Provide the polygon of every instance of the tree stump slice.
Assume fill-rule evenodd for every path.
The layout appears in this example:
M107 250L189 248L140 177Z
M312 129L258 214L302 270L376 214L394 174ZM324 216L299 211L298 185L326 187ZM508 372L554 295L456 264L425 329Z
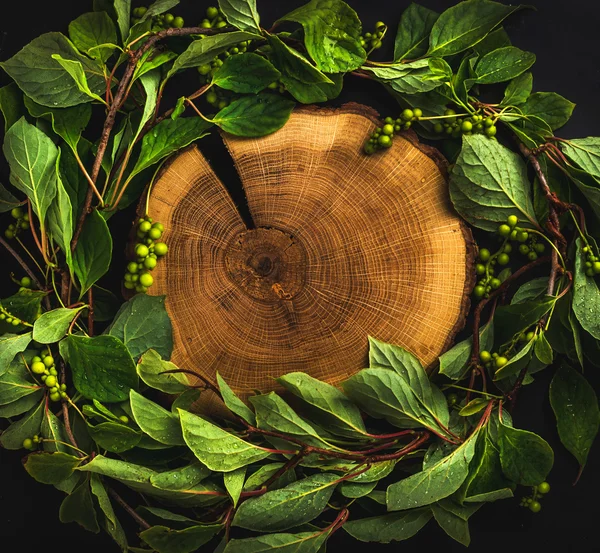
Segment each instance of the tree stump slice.
M435 149L419 144L413 132L397 135L390 150L367 157L362 150L363 143L377 125L377 114L364 106L349 104L340 109L299 108L281 130L264 138L250 139L222 135L242 181L256 229L247 229L227 191L196 146L189 148L174 158L154 184L149 199L149 214L165 226L164 240L169 244L169 254L156 267L151 294L166 295L166 306L173 323L175 344L172 360L177 366L197 372L214 383L216 370L243 399L253 392L277 389L274 378L291 371L302 371L335 385L368 365L368 336L405 347L429 367L451 343L457 331L464 325L472 283L473 242L470 232L454 212L449 199L445 161Z

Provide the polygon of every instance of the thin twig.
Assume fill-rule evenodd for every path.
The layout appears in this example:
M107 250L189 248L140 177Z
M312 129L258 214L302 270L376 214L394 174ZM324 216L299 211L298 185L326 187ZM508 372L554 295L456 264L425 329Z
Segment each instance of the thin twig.
M24 261L20 256L4 239L0 237L0 243L15 259L21 266L29 276L38 289L44 290L40 282L33 272Z
M113 489L111 487L105 486L108 493L138 524L142 528L145 530L151 528L151 525L147 522L131 508L119 494Z
M94 336L94 311L93 296L92 287L90 287L88 291L88 327L87 332L89 336Z

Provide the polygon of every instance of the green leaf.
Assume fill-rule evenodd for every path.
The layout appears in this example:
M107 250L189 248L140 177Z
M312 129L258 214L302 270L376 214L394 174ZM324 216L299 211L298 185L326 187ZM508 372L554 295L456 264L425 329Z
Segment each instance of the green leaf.
M437 74L432 71L430 61L433 62L434 69L439 62L427 59L421 59L409 63L401 64L401 63L382 66L366 66L362 69L372 73L383 83L390 86L393 90L402 94L415 94L428 92L440 86L445 77L440 74Z
M71 494L66 496L60 507L59 514L60 521L64 523L72 522L76 522L87 530L94 533L98 533L100 529L98 523L90 488L89 482L86 478Z
M52 32L37 37L14 56L0 65L16 82L19 87L26 95L39 104L55 108L64 108L92 101L89 96L73 86L73 79L52 55L59 55L64 59L81 63L85 75L90 89L93 93L103 95L106 86L103 74L93 61L78 53L70 41L62 33Z
M92 91L89 86L84 68L81 62L76 60L63 59L59 54L52 54L52 58L58 62L61 66L72 78L80 92L101 103L106 103L104 99L98 94Z
M91 491L97 499L99 507L104 515L104 526L107 532L115 541L124 553L127 553L128 549L127 538L123 529L115 513L106 490L103 485L99 475L92 474L90 481L90 485Z
M432 512L436 521L446 534L456 541L467 547L470 545L470 534L467 520L465 520L450 511L445 509L442 502L439 502L431 505Z
M157 0L152 3L142 17L141 20L145 21L154 17L162 14L166 12L180 4L180 0Z
M37 319L41 313L41 305L42 299L46 296L46 292L24 289L11 296L8 298L0 300L0 305L4 311L13 317L31 324ZM0 321L0 333L13 333L24 330L25 326L23 325L14 326L3 321Z
M340 0L313 0L282 17L279 21L291 21L301 24L304 30L304 40L307 51L319 69L329 73L349 72L361 66L366 59L366 53L360 42L362 26L357 14L349 5Z
M322 473L312 475L288 485L281 489L268 492L258 497L248 499L240 505L231 525L262 532L275 532L285 530L309 522L318 516L325 508L339 480L337 475L329 473Z
M600 137L588 137L580 139L572 139L568 141L560 143L560 147L566 156L580 167L584 171L596 178L600 178Z
M72 205L72 221L76 221L80 214L83 206L89 185L87 180L80 169L75 156L70 149L62 149L59 158L59 166L60 180L68 194ZM79 155L84 164L90 163L92 158L91 145L87 140L80 140L78 147Z
M377 485L377 482L364 483L348 482L347 481L342 483L339 489L340 494L347 498L354 499L366 496L374 490Z
M214 524L212 525L199 525L181 530L173 530L164 526L154 526L140 533L140 538L159 553L191 553L195 551L200 547L211 540L224 526L220 524Z
M214 74L212 79L212 83L224 89L239 93L244 93L255 94L261 91L273 82L278 80L281 74L268 60L254 53L245 53L227 58L223 64Z
M491 31L510 15L523 7L521 6L507 6L499 3L486 0L472 0L468 2L462 2L450 8L441 14L431 29L428 56L449 56L459 53L480 42Z
M224 402L227 408L234 413L250 424L254 426L256 425L256 418L253 411L234 393L218 372L216 373L217 383Z
M389 511L410 509L428 505L445 498L458 490L468 476L469 464L474 455L478 432L474 432L457 448L451 453L422 471L390 485L387 489L387 506Z
M539 92L531 95L524 104L519 106L522 112L528 119L525 128L540 128L535 118L539 118L544 122L553 130L560 128L569 120L575 107L575 104L555 93L551 92Z
M216 426L200 417L178 409L180 417L184 440L198 459L211 470L219 472L229 472L265 458L269 455L269 452L242 439Z
M18 199L1 184L0 185L0 213L11 211L13 208L18 207L23 204Z
M72 257L71 244L74 232L73 205L70 197L64 185L59 171L60 167L60 157L60 153L57 162L57 193L48 211L48 232L53 240L59 245L65 255L65 259L70 272L72 276L74 266Z
M21 398L34 393L39 389L39 385L32 381L29 373L25 365L20 358L8 364L7 368L0 377L0 405L7 405ZM31 334L26 335L31 339Z
M45 406L45 401L42 401L29 411L18 421L11 424L0 436L0 445L6 449L13 450L17 450L22 449L22 443L26 438L30 438L36 434L39 434Z
M461 380L465 377L471 356L472 352L473 336L471 336L458 344L440 356L439 360L440 364L439 372L454 380ZM492 317L488 322L479 332L480 342L480 351L490 351L493 346L494 340L494 325Z
M134 363L125 345L119 340L112 336L106 336L86 337L71 335L59 343L60 355L68 362L73 374L73 382L77 390L85 397L105 402L114 402L125 401L129 396L129 389L137 389L138 381Z
M258 489L266 482L280 469L284 466L284 463L270 463L262 466L252 474L248 478L244 484L243 491L248 491ZM292 469L285 472L271 484L268 489L272 490L281 488L296 480L295 471Z
M272 133L281 128L288 120L295 103L287 98L277 95L263 92L255 96L244 96L235 100L218 112L212 121L226 132L239 136L250 137L258 137Z
M494 378L494 382L511 376L518 375L529 363L533 354L533 349L535 342L535 338L523 346L521 350L516 353L513 357L511 357L507 364L495 371Z
M80 458L60 452L51 453L41 452L37 452L28 455L24 464L25 470L37 481L46 484L57 484L63 481L72 475L75 469L81 462Z
M394 52L394 61L400 61L406 59L415 59L424 55L427 51L429 35L433 26L439 17L439 14L415 3L411 3L402 14L395 39Z
M246 474L246 467L240 467L240 468L230 472L223 473L224 484L226 489L230 496L234 506L234 509L237 505L244 486L244 482Z
M44 416L41 427L41 436L47 440L55 440L53 441L44 441L43 446L44 451L51 452L59 452L73 454L75 450L69 446L69 440L65 426L61 420L49 410L45 410ZM55 443L53 442L63 442L65 443Z
M62 308L58 308L44 313L35 321L33 329L33 339L38 342L44 344L51 344L59 341L66 335L71 322L75 317L84 307L80 307L75 309Z
M533 83L533 77L531 72L527 72L513 79L508 85L505 91L504 97L500 105L503 106L518 106L526 102L531 94Z
M139 357L150 349L155 350L155 354L168 359L173 349L172 324L165 308L165 296L150 296L143 294L138 294L122 305L107 333L121 340L126 346L133 358L137 361ZM156 355L147 359L153 362L152 367L146 366L143 372L155 372L157 363ZM165 375L153 381L171 382L174 380ZM174 377L174 379L183 383L182 379Z
M171 77L177 72L187 68L200 66L209 63L217 56L241 42L254 39L262 38L255 33L251 33L239 31L217 34L212 36L208 36L198 40L194 40L190 45L175 61L172 67L167 74L167 78Z
M557 420L557 428L561 441L568 451L573 454L582 469L586 464L589 451L598 432L600 425L600 411L598 407L598 401L594 389L580 373L566 364L563 364L553 377L550 387L550 402Z
M529 69L535 62L536 58L535 54L521 50L513 46L508 46L491 51L482 57L477 64L475 69L476 77L476 82L480 84L489 84L507 81L517 77Z
M325 543L331 532L326 530L325 531L292 533L279 533L264 535L252 538L238 539L234 539L228 542L223 552L224 553L317 553L322 552Z
M99 212L95 210L88 215L85 221L75 249L73 253L73 268L80 285L80 298L108 271L112 257L112 237L105 220Z
M315 416L317 420L322 422L329 431L335 434L352 438L363 436L367 433L360 411L342 392L335 387L301 372L293 372L276 379L279 383L296 396L301 398L308 405L308 411Z
M120 423L114 422L104 422L96 425L88 425L88 431L90 435L99 447L114 453L120 453L134 448L141 441L141 434L138 432Z
M144 432L154 439L167 445L185 445L182 435L181 427L177 416L159 405L146 398L132 389L130 392L130 404L134 419L141 429Z
M533 300L541 300L546 294L548 286L548 277L539 277L526 282L516 291L511 300L511 305L522 303Z
M273 35L268 37L271 48L271 60L276 68L281 72L280 80L284 85L287 91L298 101L305 104L323 102L335 96L335 85L332 75L327 75L315 67L300 53L283 43L279 37Z
M41 388L28 395L23 396L16 400L4 405L0 405L0 418L8 418L15 417L29 411L32 407L40 402L44 393L43 389Z
M246 31L257 34L261 34L260 20L256 5L256 0L219 0L218 4L221 11L229 23L242 31Z
M4 154L11 170L10 179L12 184L30 199L33 210L40 220L42 234L45 232L45 224L46 214L56 193L56 172L55 168L58 155L58 149L50 139L41 131L26 121L24 116L6 132L3 149Z
M392 541L402 541L410 538L417 534L427 523L431 519L432 515L430 508L422 508L420 509L413 509L408 511L383 515L355 520L351 520L344 524L343 529L353 537L358 540L364 542L370 542L389 543Z
M458 414L465 417L470 416L479 412L489 405L489 400L482 398L475 398L461 408Z
M450 193L453 204L459 214L471 224L484 230L493 231L511 215L517 215L521 221L538 228L532 201L530 185L527 174L527 167L521 157L496 141L492 141L481 135L463 136L463 147L451 174Z
M113 292L96 285L93 288L94 312L94 321L104 322L111 321L116 314L120 306L121 302Z
M151 483L157 488L167 490L175 490L175 491L192 489L210 475L212 472L199 462L193 462L190 464L176 469L170 470L153 475L150 479Z
M130 174L128 180L172 154L205 136L207 130L212 125L199 117L179 118L175 120L168 118L162 121L143 137L141 149L137 162Z
M105 63L112 53L109 48L97 48L103 45L116 44L118 40L115 26L112 20L105 11L85 13L70 23L68 29L70 38L76 48L93 58Z
M539 321L545 315L551 310L556 301L556 297L545 296L540 300L531 300L509 305L502 306L497 309L495 315L495 341L499 344L503 344L512 338L514 334L520 333Z
M534 346L534 352L539 361L544 364L549 365L553 362L553 351L546 337L544 332L540 332L535 341Z
M117 22L123 43L124 45L129 34L131 14L131 0L113 0L114 11L115 11L117 18Z
M24 351L32 340L32 334L30 333L20 335L10 334L4 334L0 336L0 377L5 374L13 360L18 354Z
M535 433L510 427L501 422L499 430L500 459L503 473L510 480L520 485L527 486L535 486L545 481L554 463L554 454L548 443Z
M14 123L16 123L22 116L27 115L23 101L24 97L18 86L13 81L9 84L0 88L0 110L2 113L4 120L4 132L6 133Z
M149 349L141 358L136 367L138 375L145 384L168 394L177 394L185 392L189 390L189 381L187 376L183 373L161 374L161 372L178 369L173 363L162 360L159 354L154 349Z

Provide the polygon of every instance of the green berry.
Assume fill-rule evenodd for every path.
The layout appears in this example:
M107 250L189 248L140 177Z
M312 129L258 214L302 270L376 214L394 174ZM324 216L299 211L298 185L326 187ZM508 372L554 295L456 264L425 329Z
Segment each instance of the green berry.
M63 383L64 384L61 384L59 388L61 392L63 392L67 390L67 385Z
M520 244L518 250L519 248L519 253L523 254L521 255L526 255L530 252L530 248L525 244Z
M55 376L51 375L47 376L47 377L45 381L45 385L49 388L51 388L55 386L57 382L57 380Z
M497 133L497 127L495 126L490 126L485 129L485 132L486 136L491 137L495 137Z
M139 224L139 231L143 233L147 233L152 227L151 223L147 221L143 221L143 222Z
M225 27L228 24L224 21L219 21L215 26L217 29Z
M127 266L127 270L128 272L133 274L138 272L138 264L134 262L130 262Z
M474 288L474 292L473 292L476 298L481 298L484 296L485 292L485 288L482 286L479 285Z
M486 270L485 266L482 264L477 264L476 267L476 273L477 275L481 275L485 274Z
M144 261L144 267L147 269L151 270L155 268L157 264L157 260L156 259L151 257L147 257Z
M147 246L143 244L138 244L135 249L136 256L139 258L144 258L149 254L149 250Z
M141 293L146 293L148 288L141 285L136 285L135 288L136 292Z
M471 122L469 121L464 121L461 126L462 133L463 132L471 132L473 128L473 126Z
M508 359L506 357L502 356L498 356L495 360L496 367L499 368L503 367L504 366L508 363Z
M219 13L218 9L216 7L210 6L212 7L208 7L206 11L206 15L209 19L213 19L217 17Z
M479 250L479 259L484 262L489 260L491 256L491 254L489 250L485 248L483 248Z
M591 277L595 276L594 275L593 269L589 268L585 271L586 276Z
M125 281L123 284L123 286L127 289L131 290L135 288L135 284L134 283L129 281Z
M402 112L401 117L404 121L410 121L414 116L414 112L410 109L407 108Z
M504 237L508 237L509 236L511 232L511 228L507 225L505 224L503 224L499 226L498 231L499 234Z
M545 245L542 243L538 243L534 245L534 250L539 254L540 254L544 253L545 249Z
M527 232L525 231L521 231L517 233L517 240L520 242L525 242L528 240L529 236Z
M44 365L48 368L52 367L54 364L54 360L52 356L51 355L47 355L43 360Z
M385 135L381 135L378 139L378 144L383 147L390 147L392 144L392 140L389 136Z
M25 287L26 288L30 288L32 283L31 279L28 277L23 277L20 281L21 286Z
M46 367L44 363L40 361L38 361L31 364L31 371L35 374L44 374L46 370Z
M197 70L202 75L207 75L211 70L211 66L207 64L206 64L199 66Z
M543 482L537 486L537 491L542 494L547 494L550 490L550 484L547 482Z
M538 259L538 256L536 252L534 251L530 251L527 256L530 261L534 261Z
M497 278L493 278L492 280L491 278L490 285L493 290L499 289L498 288L501 286L502 282Z
M433 128L435 133L441 134L443 131L444 133L444 126L440 123L439 122L434 124Z
M489 128L493 126L494 124L493 118L487 117L483 122L484 127Z
M394 131L394 126L391 124L385 124L382 129L383 134L386 135L393 135Z
M513 215L511 215L507 218L507 222L510 227L513 228L517 225L518 221L518 220L517 216Z
M417 119L421 118L423 115L423 113L421 109L419 108L415 108L413 109L414 117Z
M17 207L11 210L11 216L15 219L20 219L23 215L23 211L21 208Z
M60 392L50 393L49 397L51 401L56 402L60 401L61 397L61 394L59 393Z
M448 405L452 406L456 404L458 401L458 396L454 393L450 393L447 397L447 401Z
M487 363L491 361L492 357L490 352L485 350L480 352L480 359L483 363Z
M119 420L125 424L127 424L129 422L129 418L127 416L123 415L119 417Z
M510 260L510 258L508 254L506 253L500 253L497 258L498 264L503 266L508 264Z
M525 335L525 341L530 342L535 336L535 334L532 330Z
M178 16L177 18L176 16L172 22L172 26L175 28L183 28L184 26L184 20L182 17Z
M542 507L540 503L537 501L531 501L533 502L529 503L529 508L531 512L536 513L540 512Z
M167 245L163 242L159 242L154 245L154 253L158 256L163 256L167 254L168 250L168 249Z
M31 438L27 438L23 440L22 447L28 450L32 450L34 447L33 441Z
M456 115L456 114L455 110L451 109L446 109L444 113L445 116L449 116Z
M505 253L511 253L512 251L512 246L511 244L507 242L503 247L503 250L501 250Z
M4 234L7 239L13 239L15 235L14 232L8 229L6 229Z
M149 273L145 273L141 275L140 276L139 281L140 285L147 288L151 286L153 283L153 278Z
M592 269L595 275L596 274L600 274L600 262L597 261L593 263Z

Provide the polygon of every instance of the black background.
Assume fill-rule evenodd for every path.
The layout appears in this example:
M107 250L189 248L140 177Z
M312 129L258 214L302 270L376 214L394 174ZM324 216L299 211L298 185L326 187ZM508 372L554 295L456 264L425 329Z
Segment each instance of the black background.
M600 447L597 443L591 451L587 468L577 486L571 486L577 471L576 461L561 447L555 428L554 418L547 397L551 370L537 378L536 384L523 390L513 415L517 426L538 432L546 438L555 451L555 466L549 477L553 491L544 499L542 512L536 515L519 507L518 500L503 501L485 506L471 518L472 549L484 548L488 551L530 552L548 548L577 553L600 552L597 535L598 515L595 498L600 497ZM534 91L556 91L577 104L573 118L558 134L566 139L600 134L600 112L596 106L600 96L600 7L595 0L532 0L527 3L538 9L524 11L513 16L505 25L515 45L538 54L534 69ZM24 471L19 460L23 453L0 450L0 537L19 539L0 542L0 548L15 546L24 553L43 550L73 553L81 551L118 551L113 542L105 534L91 535L74 524L62 525L58 519L58 507L63 495L51 487L36 483ZM1 46L0 59L5 60L38 35L50 31L66 31L69 21L91 8L91 1L23 1L3 5L0 17ZM409 4L408 0L386 1L348 0L364 22L366 30L371 30L377 19L386 22L391 28L383 49L376 54L379 59L390 59L396 26L401 13ZM358 101L372 106L384 115L394 115L398 109L380 86L361 79L346 77L343 96L335 102ZM432 520L419 535L406 543L385 545L371 544L365 546L374 552L396 551L403 547L424 551L439 547L449 552L465 550L462 546L450 540ZM258 0L259 8L265 28L282 15L305 2L299 1ZM174 11L191 25L201 21L203 11L209 4L195 0L185 0ZM202 145L211 160L223 174L230 174L228 159L216 139L210 139ZM364 547L351 539L341 530L329 541L329 551L336 552L343 548ZM197 88L194 76L174 82L172 96L176 98ZM0 289L6 290L10 285L6 268L15 269L5 251L0 251L3 272L0 276ZM457 2L437 0L421 0L421 4L441 12ZM127 225L132 215L126 211L113 219L115 225ZM113 283L118 278L123 262L116 255L112 272ZM585 373L599 391L600 379L592 366ZM0 158L0 181L8 183L6 163ZM4 74L0 76L1 86L9 82ZM123 521L127 515L119 511Z

